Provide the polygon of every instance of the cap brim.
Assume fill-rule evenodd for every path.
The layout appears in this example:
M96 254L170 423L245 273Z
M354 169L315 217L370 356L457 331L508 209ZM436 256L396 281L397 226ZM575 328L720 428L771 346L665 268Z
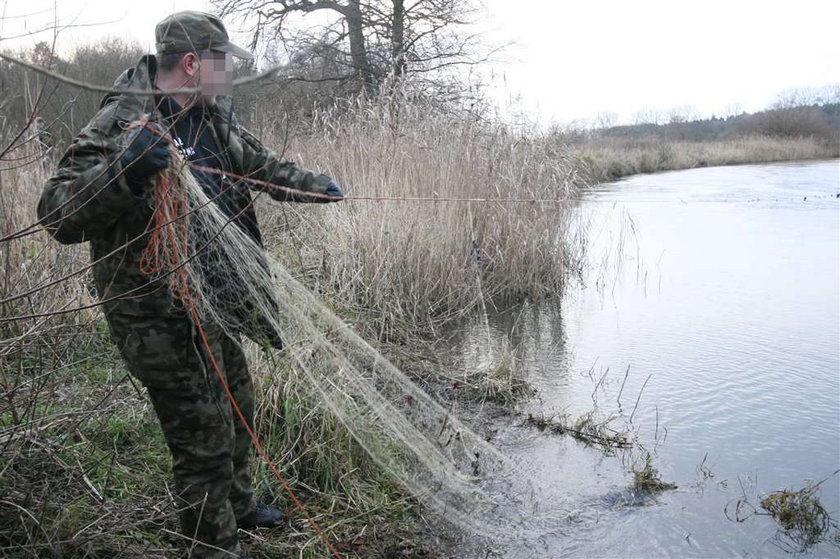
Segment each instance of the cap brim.
M229 41L225 46L221 47L214 48L213 50L217 50L229 53L238 58L248 60L253 60L254 58L253 54L247 50L238 46L233 43Z

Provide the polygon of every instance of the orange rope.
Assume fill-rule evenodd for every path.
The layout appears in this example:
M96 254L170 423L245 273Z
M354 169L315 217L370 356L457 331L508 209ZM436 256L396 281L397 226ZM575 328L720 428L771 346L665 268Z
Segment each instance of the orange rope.
M221 174L233 178L253 183L275 191L301 195L306 197L331 201L418 201L441 202L522 203L558 203L566 200L560 199L516 198L467 198L445 197L394 197L372 196L354 196L334 197L324 194L316 193L279 185L250 177L199 165L187 162L188 166L204 173Z
M192 305L190 313L203 342L213 368L230 402L232 407L240 421L244 426L256 450L280 482L291 498L296 506L325 545L336 559L342 559L336 548L330 542L326 535L296 495L288 482L271 459L247 421L230 390L222 372L214 356L206 333L201 324L196 307Z
M283 486L296 506L318 536L336 559L342 558L336 549L296 495L288 482L271 459L246 419L230 390L220 366L214 357L211 345L199 315L197 302L190 288L187 268L181 264L186 257L188 234L188 222L186 218L171 222L173 216L187 216L187 201L185 189L181 188L177 179L170 179L165 170L158 173L154 194L155 206L153 220L156 227L150 235L150 240L141 257L140 265L142 274L150 275L169 270L177 270L177 274L172 274L169 281L171 294L182 302L199 334L211 365L236 415L246 430L257 452Z
M324 194L309 192L294 188L279 185L251 177L200 165L184 160L185 164L194 169L205 173L218 174L260 185L272 190L292 194L302 195L306 197L331 201L424 201L445 202L474 202L491 203L495 202L506 203L556 203L566 201L562 199L516 198L468 198L446 197L395 197L373 196L350 196L334 197ZM144 119L137 122L152 132L168 140L170 135L152 126L148 126L148 121Z

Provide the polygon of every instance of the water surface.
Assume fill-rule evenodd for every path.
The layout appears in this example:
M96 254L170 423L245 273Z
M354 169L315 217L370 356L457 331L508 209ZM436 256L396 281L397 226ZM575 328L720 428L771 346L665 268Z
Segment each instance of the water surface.
M569 439L547 436L514 421L500 427L495 442L529 466L529 473L551 488L546 498L561 500L573 519L561 532L533 544L481 550L483 555L513 557L787 556L793 546L766 515L735 522L726 517L740 498L757 506L761 496L780 489L798 489L829 476L840 467L840 198L840 163L829 161L710 168L637 176L588 191L578 211L589 228L591 243L583 283L571 287L560 304L510 309L489 315L490 342L482 320L462 346L467 359L492 355L507 341L514 346L538 395L522 407L522 413L578 415L596 407L634 429L640 442L655 455L655 464L664 479L680 487L643 503L628 504L624 496L632 482L627 457L609 457ZM840 517L840 485L835 475L822 485L821 502L835 518ZM839 548L824 543L805 550L807 556L838 556Z

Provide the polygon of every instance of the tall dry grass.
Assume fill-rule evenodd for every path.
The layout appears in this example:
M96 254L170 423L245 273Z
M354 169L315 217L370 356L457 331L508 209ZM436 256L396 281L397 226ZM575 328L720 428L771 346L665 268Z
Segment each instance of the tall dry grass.
M430 335L441 323L492 299L543 296L561 291L569 270L578 265L579 247L569 236L570 210L580 175L569 153L480 120L448 116L423 107L357 104L326 110L298 129L284 155L337 177L349 196L378 196L390 200L346 202L327 206L259 203L268 248L361 331L384 340L399 341ZM0 322L0 550L0 554L33 557L177 556L181 547L168 487L169 458L152 410L110 346L103 317L95 307L66 314ZM259 393L259 434L307 504L329 527L332 540L361 542L347 556L384 555L413 538L409 501L378 472L335 420L320 410L316 396L301 387L287 363L274 361L248 348ZM3 266L2 298L33 291L0 307L0 318L49 313L93 304L91 276L86 271L44 289L37 288L88 266L87 246L60 246L41 231L0 243ZM41 187L57 162L44 156L34 163L1 172L0 213L4 237L33 224ZM270 556L297 554L321 556L317 541L303 528L248 543L250 550ZM263 466L257 466L256 485L260 498L284 504L287 499ZM399 197L488 198L494 202L398 201ZM284 141L279 126L276 134L264 134L265 142L278 148Z
M570 224L576 191L584 179L570 151L475 118L455 118L427 106L408 104L397 109L384 105L336 107L316 115L310 129L289 145L289 155L338 179L350 199L342 204L313 208L264 205L261 218L274 230L293 212L300 226L293 242L281 235L269 239L271 246L291 268L297 267L310 284L342 308L362 315L388 337L429 327L430 332L442 321L470 311L483 301L528 297L537 298L560 293L570 271L579 266L583 240L570 238ZM443 201L414 201L401 198L439 198ZM489 201L444 201L450 199L485 199ZM375 197L381 200L352 200L356 197Z
M665 141L649 138L626 139L610 138L595 138L574 144L574 150L593 182L604 182L634 174L712 166L840 157L840 142L829 142L815 137L780 137L753 135L725 141Z

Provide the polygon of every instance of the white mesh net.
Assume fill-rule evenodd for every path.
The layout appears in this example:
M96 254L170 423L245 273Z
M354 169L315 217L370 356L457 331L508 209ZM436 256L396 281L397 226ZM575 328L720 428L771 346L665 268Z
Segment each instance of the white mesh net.
M278 334L294 367L321 398L323 405L339 420L378 465L440 517L473 534L491 538L533 537L557 529L561 511L546 512L546 506L538 506L539 493L519 468L424 391L350 328L238 226L207 195L178 156L168 172L170 188L158 185L158 211L163 211L159 239L153 249L156 262L169 262L176 270L159 267L150 274L165 276L175 297L192 299L202 322L218 325L230 335L242 334L266 346ZM166 209L161 209L160 195L167 196Z

